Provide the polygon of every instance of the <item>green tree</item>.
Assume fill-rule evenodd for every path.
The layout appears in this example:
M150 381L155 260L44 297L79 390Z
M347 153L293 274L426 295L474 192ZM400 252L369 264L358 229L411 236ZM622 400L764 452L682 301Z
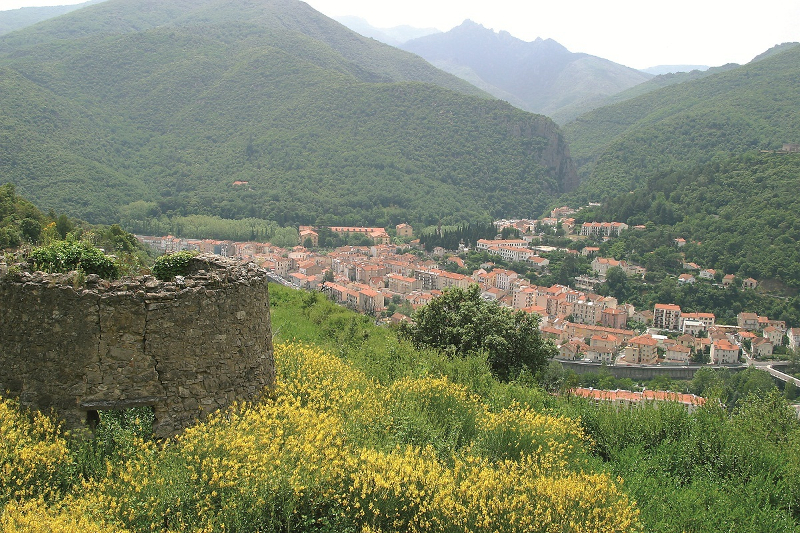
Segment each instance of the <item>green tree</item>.
M62 214L58 218L56 222L56 229L61 239L65 239L67 234L74 229L74 225L66 215Z
M619 302L626 301L629 291L627 274L619 267L613 267L608 269L606 276L606 286L608 295L615 297Z
M485 353L495 375L502 380L515 379L523 369L535 374L555 352L554 346L543 339L538 328L538 317L519 311L515 312L499 306L498 302L482 300L478 285L472 285L468 289L452 288L446 289L441 297L435 299L415 313L413 324L401 325L401 333L412 341L416 347L434 347L464 357L472 354Z
M32 218L25 218L20 222L19 226L23 236L28 242L35 243L39 241L42 228L40 222Z

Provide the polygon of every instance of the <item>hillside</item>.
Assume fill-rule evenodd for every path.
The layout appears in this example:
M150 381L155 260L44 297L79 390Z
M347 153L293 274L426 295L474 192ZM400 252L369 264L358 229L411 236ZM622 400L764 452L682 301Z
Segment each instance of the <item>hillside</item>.
M79 38L132 34L166 28L205 28L212 32L218 32L227 25L245 24L246 28L235 29L231 34L219 33L232 41L240 41L261 34L292 32L320 42L331 49L328 53L340 56L339 61L349 62L348 69L364 81L416 81L427 82L472 95L483 95L480 91L456 78L431 67L419 59L356 34L297 0L271 0L264 2L252 2L245 0L168 0L113 0L70 13L57 19L48 20L34 27L5 36L0 41L0 53L18 53L32 46ZM311 61L327 58L318 58L311 54Z
M505 32L498 33L468 20L448 32L431 35L408 41L401 48L417 54L439 67L465 79L498 97L503 98L523 109L553 117L558 122L563 123L596 106L606 97L643 82L650 78L648 74L587 54L571 52L551 39L526 42L516 38Z
M286 223L395 224L404 220L431 223L512 213L538 213L550 198L574 185L576 175L559 130L549 119L516 110L412 55L358 35L294 0L275 0L268 3L172 0L147 3L148 10L132 0L109 0L0 38L0 68L6 72L0 106L6 126L2 131L12 149L0 161L0 170L34 203L94 221L115 221L120 207L137 200L156 201L164 214L212 214L228 218L259 217Z
M80 4L39 7L29 7L0 11L0 35L12 32L48 19L53 18L84 7L104 1L105 0L90 0Z
M704 78L712 75L739 67L740 65L732 63L723 66L707 68L703 70L696 69L682 72L666 73L657 75L643 83L637 85L608 97L603 103L603 107L617 103L623 102L662 88Z
M800 198L796 195L800 185L800 154L750 154L717 161L686 170L660 173L649 179L640 190L615 197L596 210L581 212L581 218L627 221L631 224L647 224L652 231L637 237L640 232L630 232L616 248L634 253L636 262L646 263L648 252L659 246L675 247L671 239L678 236L690 241L680 251L685 254L686 260L725 273L735 274L742 278L753 277L761 281L777 282L778 286L800 289L800 221Z
M93 438L74 440L44 416L26 417L12 400L0 399L0 422L7 431L1 449L0 508L7 531L37 530L102 532L179 531L425 531L434 533L515 531L656 532L740 530L757 533L796 531L800 517L800 423L767 376L755 369L737 373L704 369L688 384L694 391L728 389L736 379L737 407L730 413L712 399L694 411L672 402L619 408L615 405L590 402L571 394L549 395L529 378L510 383L497 382L488 371L485 356L454 357L441 352L415 350L392 332L315 294L271 285L270 298L275 345L276 388L261 400L210 416L175 439L157 443L152 440L152 410L102 411ZM566 387L577 376L564 374L557 363L546 372Z
M800 86L796 82L800 72L800 45L782 48L757 61L690 81L664 87L620 103L597 109L580 117L564 128L580 173L582 186L573 199L580 200L605 198L637 188L658 173L671 169L687 169L697 164L752 150L780 148L783 143L797 142L800 137Z

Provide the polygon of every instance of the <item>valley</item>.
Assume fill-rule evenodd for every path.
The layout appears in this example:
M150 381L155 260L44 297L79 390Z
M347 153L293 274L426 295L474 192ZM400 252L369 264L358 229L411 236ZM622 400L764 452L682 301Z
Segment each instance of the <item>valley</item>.
M37 305L0 300L0 327L10 355L0 395L0 528L4 531L275 531L376 533L393 531L788 532L800 528L800 423L797 412L800 341L800 44L778 43L743 64L642 71L542 38L526 40L465 17L449 31L407 26L380 29L353 17L330 18L298 0L105 0L70 6L0 11L0 287ZM50 414L29 410L43 371L70 367L60 350L85 330L98 333L86 369ZM255 362L237 359L251 321L262 324L263 390L241 393L210 361L219 359L244 377ZM240 266L273 282L256 299L248 289L221 296L229 273ZM88 308L85 328L65 325L84 320L77 303L69 313L50 312L49 294L67 295ZM199 253L223 256L217 273L185 268ZM163 359L198 348L213 354L164 368ZM152 318L139 336L119 333L165 310L163 328ZM70 408L82 437L58 424L61 408ZM86 406L72 401L88 382L98 397ZM125 356L128 349L160 354L153 363ZM190 292L197 321L175 303ZM111 402L104 395L117 381L114 371L127 380ZM180 434L161 439L172 417L179 417ZM45 322L50 330L20 338ZM147 392L168 381L172 392ZM198 390L220 393L211 403ZM163 405L185 406L171 415Z

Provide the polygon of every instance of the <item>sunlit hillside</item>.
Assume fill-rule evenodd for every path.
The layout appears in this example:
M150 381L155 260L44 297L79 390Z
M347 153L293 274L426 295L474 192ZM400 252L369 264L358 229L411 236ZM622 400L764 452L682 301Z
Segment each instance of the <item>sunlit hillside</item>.
M274 286L271 295L273 321L278 341L276 348L277 386L257 402L218 413L168 442L153 442L148 435L147 410L105 415L92 440L75 440L59 431L48 417L22 415L12 401L0 402L0 522L4 532L31 531L324 531L329 532L454 531L627 531L795 531L800 517L800 424L779 395L743 400L731 414L713 401L694 413L675 403L626 409L593 404L568 395L552 396L537 387L530 375L506 384L493 380L484 357L477 354L463 358L413 349L393 333L316 295Z

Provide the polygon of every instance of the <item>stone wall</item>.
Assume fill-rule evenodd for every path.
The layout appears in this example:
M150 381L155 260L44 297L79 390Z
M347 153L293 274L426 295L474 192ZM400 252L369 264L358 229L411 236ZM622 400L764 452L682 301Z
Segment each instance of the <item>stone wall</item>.
M229 405L235 401L256 399L265 388L274 386L274 366L266 272L252 264L245 264L211 255L202 255L192 260L191 275L165 283L148 276L109 282L88 275L82 287L74 288L75 275L53 275L9 271L0 282L0 395L18 398L22 406L47 412L52 409L72 428L84 427L89 412L151 405L155 412L155 436L166 437L188 426L204 414Z

